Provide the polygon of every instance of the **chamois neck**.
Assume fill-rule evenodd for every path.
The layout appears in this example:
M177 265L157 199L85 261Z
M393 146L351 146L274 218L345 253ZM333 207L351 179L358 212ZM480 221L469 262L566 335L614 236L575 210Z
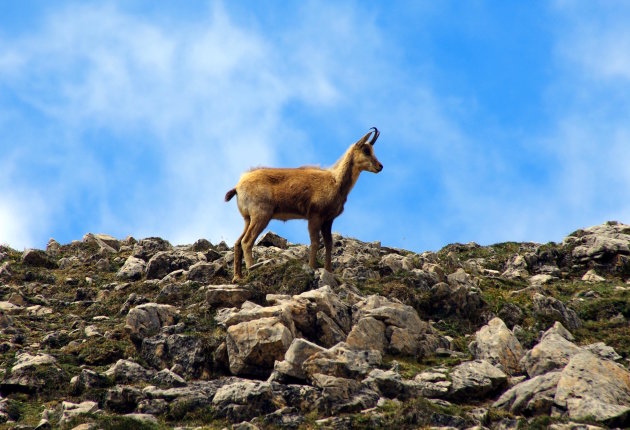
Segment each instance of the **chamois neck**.
M354 153L351 146L346 152L335 164L330 170L333 175L340 190L340 193L346 196L352 189L358 179L360 172L354 161Z

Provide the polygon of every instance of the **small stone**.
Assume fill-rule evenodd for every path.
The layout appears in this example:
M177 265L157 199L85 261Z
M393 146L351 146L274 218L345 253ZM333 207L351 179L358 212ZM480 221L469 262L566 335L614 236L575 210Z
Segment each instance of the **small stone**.
M270 317L240 323L229 327L226 339L230 367L230 371L236 375L248 374L253 375L268 375L273 367L275 361L283 358L293 339L293 334L277 317Z
M22 263L27 266L36 267L42 267L46 268L51 269L57 268L57 263L48 256L45 251L37 249L27 249L22 256Z
M484 360L474 360L476 361L465 362L455 367L450 373L452 384L449 396L455 399L471 398L471 397L479 399L495 393L499 389L506 385L507 381L507 375L499 369L488 362Z
M248 300L253 296L254 292L250 287L235 285L209 285L203 288L206 292L206 303L211 306L218 305L222 307L231 306L239 306L247 300Z
M265 232L258 240L256 244L258 246L268 247L273 246L282 249L288 249L288 241L285 239L270 231Z
M583 275L581 279L586 282L604 282L605 280L606 279L601 276L600 276L596 273L594 269L590 269Z
M125 329L133 339L140 340L144 337L150 336L155 334L159 331L161 327L175 324L178 317L178 311L174 306L162 304L151 303L148 303L137 306L130 310L127 316L126 321Z
M475 340L468 347L476 359L485 359L505 372L509 375L515 374L520 372L519 360L523 357L524 353L520 343L514 335L500 318L493 318L489 323L481 328L475 335Z
M127 258L124 264L121 268L116 274L117 278L125 280L129 280L133 281L141 279L144 274L146 270L146 265L145 261L139 258L133 256Z
M85 401L78 404L65 401L62 402L62 415L60 421L60 426L68 422L79 415L93 413L98 410L98 403L91 401Z

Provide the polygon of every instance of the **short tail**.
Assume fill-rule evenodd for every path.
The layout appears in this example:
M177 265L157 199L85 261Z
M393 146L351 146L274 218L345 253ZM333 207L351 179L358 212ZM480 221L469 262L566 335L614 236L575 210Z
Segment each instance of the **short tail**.
M225 201L227 202L231 200L237 193L235 188L233 188L226 193L225 197Z

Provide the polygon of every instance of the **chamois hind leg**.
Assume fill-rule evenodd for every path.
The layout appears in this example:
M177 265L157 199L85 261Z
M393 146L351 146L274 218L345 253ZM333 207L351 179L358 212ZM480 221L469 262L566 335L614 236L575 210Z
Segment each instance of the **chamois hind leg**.
M252 250L255 240L268 224L272 216L257 216L259 217L252 216L251 218L249 227L245 233L241 242L243 250L246 266L248 270L253 264L253 257Z
M234 247L234 274L233 281L236 281L242 278L242 259L243 253L242 246L241 242L247 231L250 225L250 216L244 217L245 223L245 227L243 232L236 241Z
M325 247L325 269L330 272L332 272L331 256L332 250L332 233L331 235L333 220L330 220L323 223L321 229L322 234Z
M316 259L317 253L319 246L319 238L321 226L321 223L317 220L310 219L308 222L308 227L311 244L310 245L310 251L309 264L312 269L316 269Z

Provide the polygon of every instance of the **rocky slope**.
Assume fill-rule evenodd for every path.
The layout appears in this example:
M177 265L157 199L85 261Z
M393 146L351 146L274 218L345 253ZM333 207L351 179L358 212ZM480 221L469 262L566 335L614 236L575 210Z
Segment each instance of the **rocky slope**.
M293 245L269 232L254 248L258 263L241 285L230 284L233 254L227 245L200 240L189 246L174 246L160 238L118 240L106 235L88 234L81 240L63 246L51 239L46 250L19 251L0 246L0 428L148 428L416 428L420 427L513 429L517 428L592 429L630 426L630 283L630 226L612 222L571 233L561 244L505 243L489 246L453 244L438 252L417 254L335 235L333 273L307 268L307 246Z

